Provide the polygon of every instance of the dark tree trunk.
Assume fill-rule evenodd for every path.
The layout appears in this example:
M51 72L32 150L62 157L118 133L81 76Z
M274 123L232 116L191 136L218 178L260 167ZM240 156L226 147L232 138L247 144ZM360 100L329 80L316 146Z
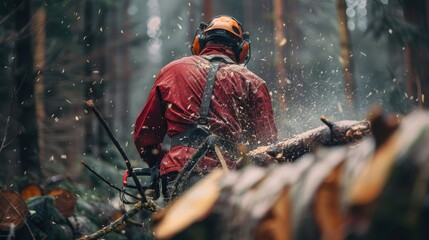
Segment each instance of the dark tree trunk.
M94 47L96 60L94 68L96 74L92 74L92 75L96 84L94 87L94 100L98 101L98 106L106 116L105 118L111 128L113 120L111 114L105 114L110 112L111 104L109 105L106 100L105 91L106 82L108 82L106 71L107 71L107 53L109 50L106 44L107 34L106 35L107 17L107 8L103 4L98 7L99 11L99 19L98 24L93 33L97 32L96 38L95 42L97 43ZM104 156L108 147L109 143L108 137L104 130L102 125L96 122L96 140L98 152L104 160L107 156Z
M18 113L17 118L21 125L22 130L18 137L20 148L19 146L22 174L29 173L36 176L42 175L39 156L38 133L38 129L36 120L35 91L35 76L33 72L33 65L34 61L32 53L32 45L31 36L29 33L29 29L31 17L30 4L30 0L16 0L16 6L20 6L19 9L15 15L16 30L19 34L15 44L15 59L14 80L17 91Z
M414 96L413 101L416 97L420 105L426 108L429 108L429 71L426 64L429 62L429 46L427 40L427 34L429 30L429 20L428 16L429 12L429 1L421 0L409 0L407 1L403 1L403 7L405 19L410 23L417 27L420 33L426 33L426 40L422 39L411 39L406 42L406 62L408 82L407 87L407 92L409 97Z
M123 24L124 34L122 34L121 45L120 58L122 65L121 74L121 78L120 76L122 86L120 96L122 96L120 108L121 116L120 120L121 124L121 128L124 132L128 132L130 125L129 113L130 103L129 98L130 82L132 71L130 64L130 59L129 44L132 40L131 33L131 24L129 16L127 13L128 8L130 4L130 0L123 1L122 12Z
M94 60L94 45L93 22L93 4L92 0L86 0L84 8L85 8L84 13L84 50L86 58L85 67L84 99L94 99L93 73L92 65ZM85 145L85 154L95 154L95 139L94 128L95 124L91 114L90 113L85 116L85 135L84 139ZM90 112L88 109L85 111Z

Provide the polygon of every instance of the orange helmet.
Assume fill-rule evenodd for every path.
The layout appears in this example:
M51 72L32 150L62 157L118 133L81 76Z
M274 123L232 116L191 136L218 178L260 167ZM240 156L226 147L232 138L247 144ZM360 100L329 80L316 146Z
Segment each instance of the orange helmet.
M213 18L208 24L202 22L197 30L191 50L194 55L199 55L205 46L207 42L211 39L222 37L229 40L232 44L234 46L235 56L238 63L243 63L250 58L250 46L249 35L247 32L243 32L242 24L235 18L228 16L222 15Z
M207 33L213 30L223 29L224 30L232 34L237 37L241 40L243 40L243 30L241 25L235 18L228 16L217 16L211 20L209 24L204 31L204 33Z

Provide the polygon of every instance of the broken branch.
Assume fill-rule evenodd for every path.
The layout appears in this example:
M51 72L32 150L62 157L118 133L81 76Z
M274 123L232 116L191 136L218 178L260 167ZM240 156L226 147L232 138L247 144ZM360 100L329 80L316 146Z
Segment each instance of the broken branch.
M139 180L134 172L129 160L129 159L125 152L120 145L118 141L114 136L111 130L104 119L96 108L94 104L93 100L88 100L87 99L86 104L93 112L102 125L117 148L122 156L124 160L129 173L132 177L133 181L134 181L138 191L141 196L141 201L143 202L147 202L147 199L145 195L141 184Z
M322 126L292 137L292 138L282 141L274 145L259 147L248 154L250 159L253 159L256 163L273 162L291 162L305 154L322 146L327 146L342 145L358 141L362 139L366 136L372 133L371 129L371 125L369 121L352 121L348 120L336 122L332 122L321 116L321 121L326 124L326 126Z

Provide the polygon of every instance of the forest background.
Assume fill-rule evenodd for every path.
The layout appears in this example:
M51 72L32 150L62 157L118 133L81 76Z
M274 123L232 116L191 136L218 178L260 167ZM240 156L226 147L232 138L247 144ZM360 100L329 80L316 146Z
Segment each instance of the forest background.
M125 164L101 125L84 103L89 99L93 100L117 138L131 158L133 166L144 166L134 147L132 134L134 121L144 104L157 73L168 62L191 54L190 47L200 21L207 21L216 15L225 14L236 17L250 33L252 53L248 68L264 79L269 86L281 140L322 125L318 117L323 116L335 121L347 119L360 120L365 118L370 107L376 104L382 106L384 110L400 117L429 103L425 98L429 90L429 74L426 68L428 63L429 0L330 0L319 1L303 0L195 0L181 1L159 0L74 0L43 1L39 0L2 1L0 5L0 181L2 188L11 187L25 177L39 182L51 177L60 175L88 186L97 186L102 183L86 171L79 162L84 161L109 180L119 185Z

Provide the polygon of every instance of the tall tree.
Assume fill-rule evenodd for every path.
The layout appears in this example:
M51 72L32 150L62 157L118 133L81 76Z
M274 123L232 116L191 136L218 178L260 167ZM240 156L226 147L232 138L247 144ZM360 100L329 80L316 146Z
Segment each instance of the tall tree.
M429 61L429 35L427 34L429 31L429 20L428 16L429 12L429 0L408 0L403 2L403 10L405 19L417 28L418 34L411 38L405 39L406 51L406 63L408 82L408 87L407 91L409 96L415 96L418 98L419 104L429 109L429 72L427 64Z
M292 98L288 98L288 104L291 105L292 99L297 99L297 96L301 93L297 89L297 84L302 84L299 72L299 62L298 55L299 45L298 41L299 37L299 34L297 26L297 5L296 0L289 0L285 2L285 14L287 27L286 29L287 43L285 47L286 65L287 69L285 74L290 78L290 82L286 96L295 96Z
M282 0L273 0L274 26L275 26L274 31L275 54L274 55L275 59L274 60L276 68L277 74L278 87L277 91L279 92L278 97L278 113L285 113L287 105L286 96L286 92L288 81L286 74L286 68L285 47L287 40L285 34L286 25L284 17L284 6ZM285 119L282 116L281 119Z
M203 3L203 19L201 19L205 22L207 22L214 16L213 5L213 0L204 0Z
M353 73L353 55L351 41L350 37L350 33L347 26L347 18L346 11L347 7L346 0L337 0L337 15L339 35L340 49L340 62L342 66L343 72L345 91L347 101L352 110L354 109L355 105L355 93L356 89L355 85L355 81Z
M121 124L121 129L125 130L129 128L130 124L129 113L130 104L129 97L130 83L132 72L130 64L130 44L132 40L131 33L131 23L129 15L127 11L130 5L130 0L124 0L120 9L122 18L122 24L123 34L121 34L121 45L119 53L119 57L122 65L121 70L120 78L121 94L121 104L122 105L118 106L121 113L121 117L119 120Z
M41 161L47 160L45 141L45 119L44 94L45 90L44 83L45 55L45 44L46 32L45 28L46 24L46 10L43 4L45 2L39 2L38 4L36 0L36 7L30 27L31 27L33 47L33 54L34 58L33 69L36 75L35 88L35 96L36 118L38 129L38 139L40 154L39 154Z
M15 15L15 29L18 34L15 44L15 51L14 81L17 89L17 102L19 103L19 107L17 110L17 118L21 125L22 130L18 137L20 148L19 148L21 163L22 174L29 173L35 176L41 176L42 174L39 155L38 134L38 129L36 119L35 92L35 76L33 71L34 61L34 57L32 53L32 43L30 31L30 20L32 19L31 12L30 0L18 0L14 2L19 8Z

